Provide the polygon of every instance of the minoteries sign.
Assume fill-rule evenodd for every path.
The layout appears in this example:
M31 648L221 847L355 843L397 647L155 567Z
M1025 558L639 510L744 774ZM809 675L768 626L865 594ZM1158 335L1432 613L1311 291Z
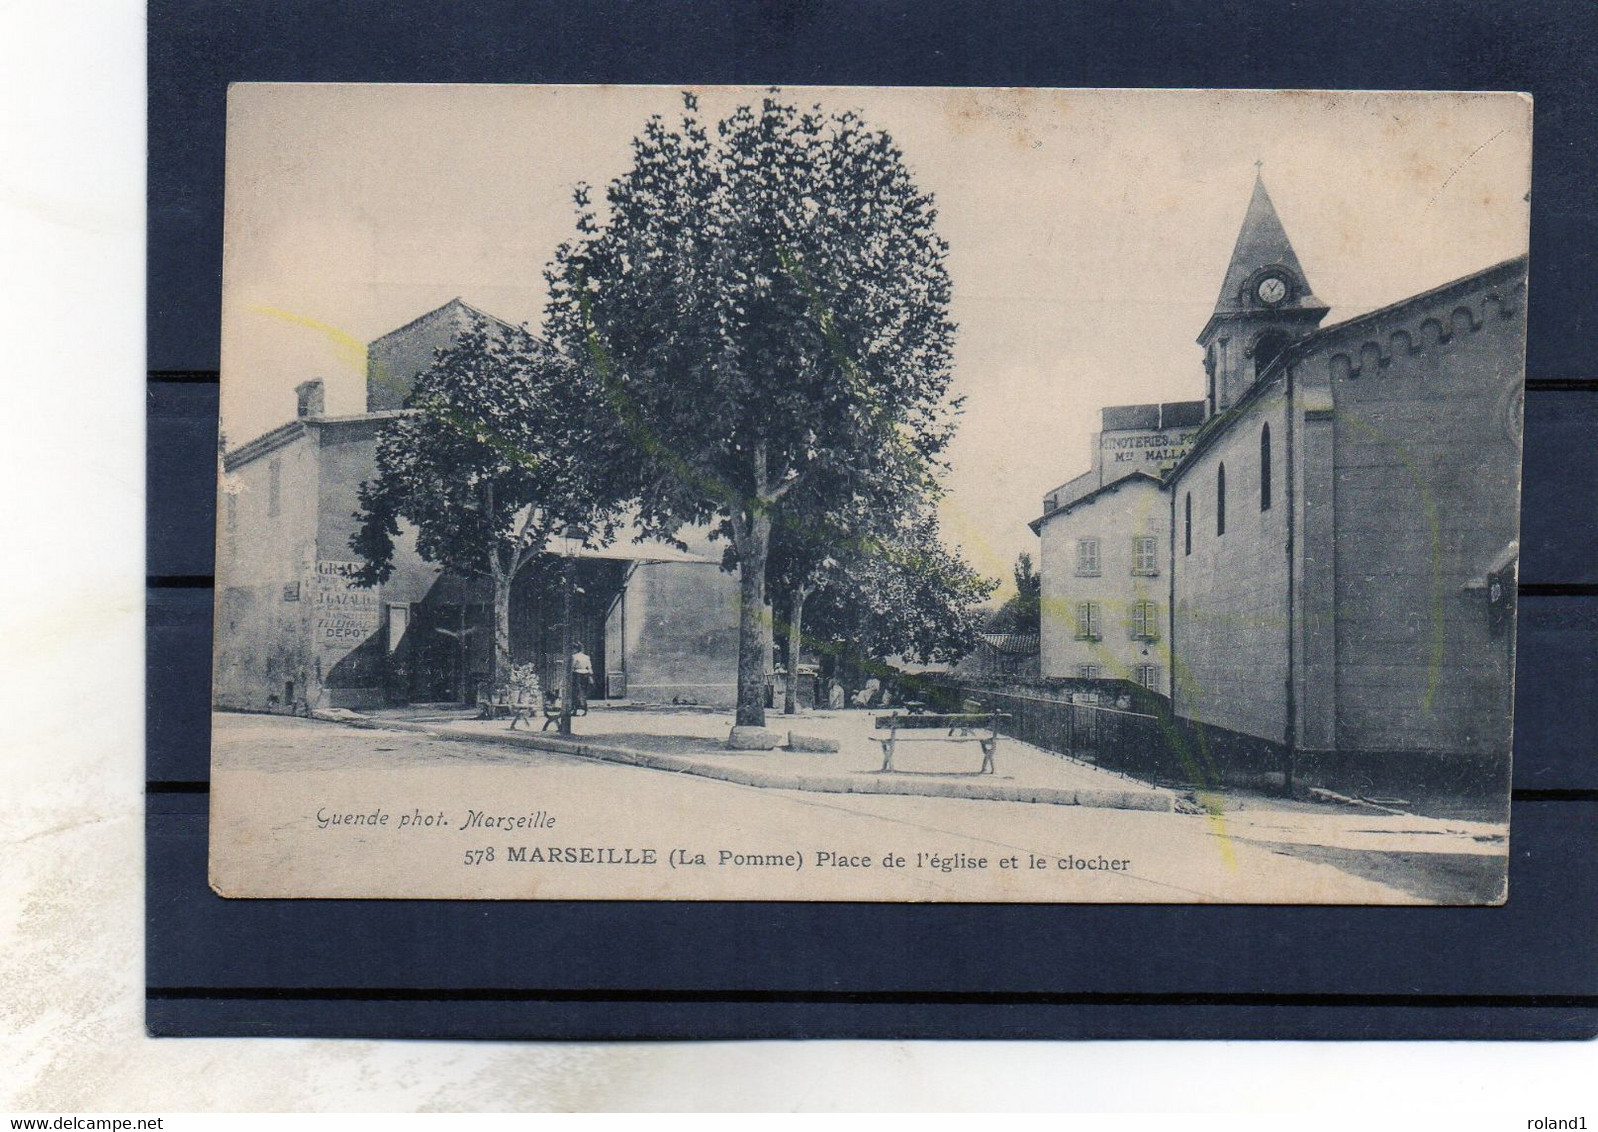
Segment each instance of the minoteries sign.
M1174 465L1191 447L1199 428L1189 428L1154 430L1129 430L1100 433L1099 444L1101 465L1106 473L1126 472L1140 470L1156 474Z
M1101 430L1097 438L1096 463L1103 483L1133 472L1144 472L1158 476L1173 466L1190 448L1207 414L1206 402L1187 401L1114 406L1101 409Z

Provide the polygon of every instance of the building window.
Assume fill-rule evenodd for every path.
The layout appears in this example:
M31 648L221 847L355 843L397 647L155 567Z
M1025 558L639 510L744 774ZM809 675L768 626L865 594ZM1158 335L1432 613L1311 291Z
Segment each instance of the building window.
M1263 374L1289 344L1289 338L1284 332L1277 330L1267 330L1256 340L1254 348L1256 379Z
M281 460L274 459L269 462L268 474L269 478L268 499L268 517L276 517L280 514L281 494Z
M1158 612L1156 603L1151 601L1139 601L1133 604L1131 626L1133 639L1147 641L1157 640L1159 635Z
M1077 625L1076 638L1080 640L1100 640L1100 628L1099 613L1097 603L1091 602L1080 602L1077 607Z
M1154 576L1158 574L1157 559L1157 539L1152 536L1136 536L1133 540L1133 574L1143 576Z
M1224 463L1219 466L1216 484L1216 536L1224 535L1226 519L1226 485L1225 468Z
M1192 551L1192 498L1191 493L1186 493L1184 503L1185 516L1184 531L1184 555L1190 555Z
M1097 679L1099 674L1099 670L1098 666L1092 665L1081 665L1077 667L1077 678L1087 680Z
M1159 692L1160 666L1152 664L1142 664L1137 666L1137 683L1144 688L1153 691Z
M1271 440L1268 422L1262 428L1260 440L1260 511L1270 510L1272 502L1272 485Z
M1084 538L1077 541L1077 576L1100 576L1100 543L1098 538Z

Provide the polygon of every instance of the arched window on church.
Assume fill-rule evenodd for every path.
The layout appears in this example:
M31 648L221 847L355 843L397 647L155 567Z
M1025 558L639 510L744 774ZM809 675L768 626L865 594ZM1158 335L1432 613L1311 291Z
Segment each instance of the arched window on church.
M1272 483L1271 438L1268 422L1262 426L1260 438L1260 511L1268 511L1272 504Z
M1219 466L1216 484L1216 536L1224 535L1226 518L1226 486L1225 467L1224 463Z
M1190 492L1186 494L1184 503L1185 513L1184 542L1184 555L1190 555L1192 550L1192 497Z
M1273 329L1263 332L1255 342L1254 351L1255 375L1257 379L1283 351L1289 343L1287 333Z

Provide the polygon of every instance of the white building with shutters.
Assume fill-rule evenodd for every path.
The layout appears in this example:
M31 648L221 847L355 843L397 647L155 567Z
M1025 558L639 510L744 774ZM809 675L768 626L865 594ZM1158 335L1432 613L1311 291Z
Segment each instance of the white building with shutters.
M1100 485L1084 484L1081 491L1057 493L1053 508L1031 525L1040 538L1041 574L1040 672L1044 678L1128 680L1165 694L1169 661L1163 628L1169 590L1170 518L1168 500L1157 477L1139 469Z

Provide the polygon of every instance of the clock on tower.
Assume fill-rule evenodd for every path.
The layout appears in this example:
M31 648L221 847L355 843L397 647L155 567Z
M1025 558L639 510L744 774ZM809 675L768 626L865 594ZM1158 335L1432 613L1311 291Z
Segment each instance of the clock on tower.
M1286 299L1289 291L1287 281L1279 274L1269 274L1260 280L1256 287L1256 294L1261 302L1268 306L1276 306Z
M1223 412L1237 402L1289 345L1312 333L1329 311L1310 290L1308 280L1261 179L1257 178L1214 312L1199 335L1199 344L1204 348L1208 375L1208 412Z

